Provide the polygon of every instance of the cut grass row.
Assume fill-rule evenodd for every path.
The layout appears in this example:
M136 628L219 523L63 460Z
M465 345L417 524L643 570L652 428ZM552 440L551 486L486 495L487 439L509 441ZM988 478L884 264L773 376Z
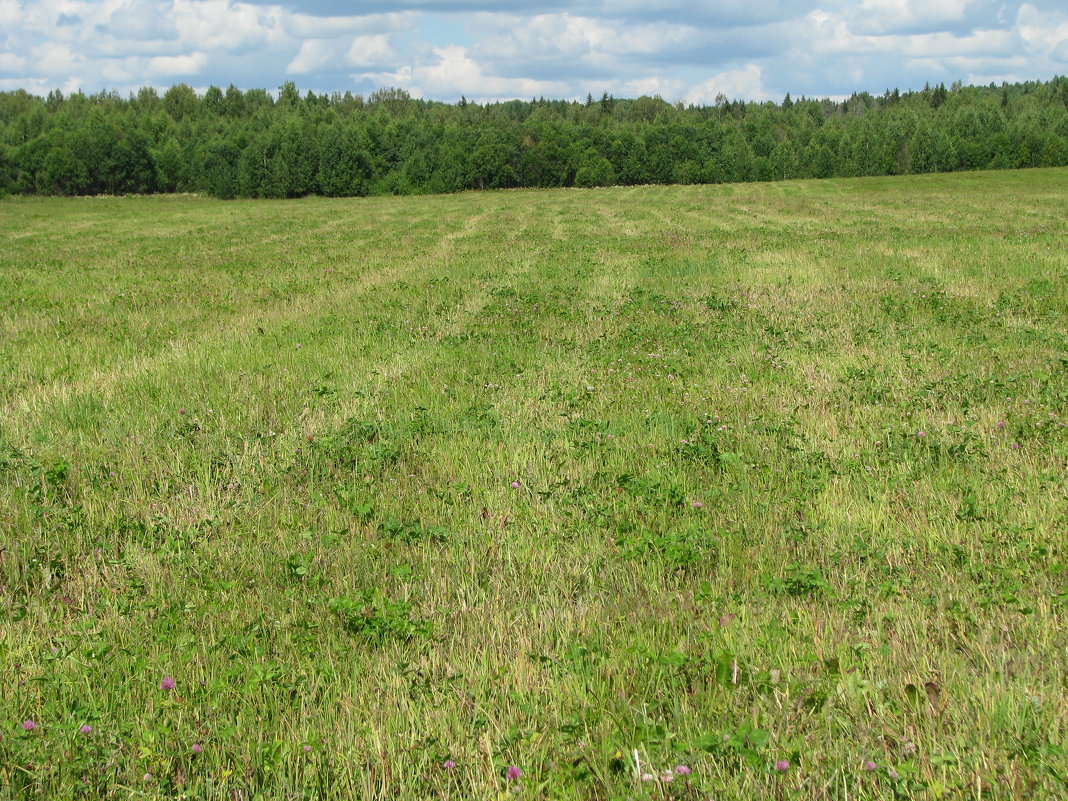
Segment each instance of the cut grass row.
M543 797L941 797L1056 795L1068 772L1066 574L1068 335L1066 170L760 185L470 194L446 197L224 203L197 198L5 200L0 217L0 419L0 767L2 794L29 797L485 797L510 790Z

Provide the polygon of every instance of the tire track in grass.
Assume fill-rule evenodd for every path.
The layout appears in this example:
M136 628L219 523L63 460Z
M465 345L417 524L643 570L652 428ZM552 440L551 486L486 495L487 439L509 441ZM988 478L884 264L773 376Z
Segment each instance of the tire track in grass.
M608 296L615 297L626 282L617 265L604 262L602 268L575 282L568 297L583 322L567 329L575 338L574 348L567 354L555 351L551 362L523 372L522 380L510 375L484 375L501 386L492 393L492 406L500 420L508 420L508 427L495 430L489 438L476 432L459 434L455 440L440 443L434 463L449 467L424 476L432 485L462 480L481 488L478 502L454 521L470 534L464 537L464 557L452 562L450 569L468 577L468 582L437 587L438 598L446 607L466 609L445 652L462 652L464 642L474 638L481 642L489 662L500 667L509 664L517 642L511 637L486 637L493 620L513 615L527 603L541 603L557 582L548 578L558 570L567 577L578 567L573 549L532 535L531 526L556 528L562 523L554 501L536 501L516 528L503 529L487 539L476 508L484 501L498 515L511 505L498 487L515 473L525 486L533 472L547 480L550 476L538 467L553 455L553 444L542 440L545 433L557 429L562 408L551 398L554 388L580 384L586 366L581 346L611 331L613 320L588 315L587 310ZM554 606L551 623L533 637L540 649L559 632L574 633L583 628L587 604ZM518 303L537 294L547 274L561 269L557 256L533 254L537 262L524 284L516 287ZM526 351L537 358L539 348L554 340L565 319L559 312L542 317L534 329L535 342ZM495 564L504 575L500 586L484 596L470 594L470 586L477 585L476 575L484 564ZM553 473L552 478L580 480L591 468L584 460L565 473ZM516 588L542 587L535 595L515 595ZM543 577L533 584L523 580L531 570ZM621 232L629 223L628 219L613 221ZM614 232L598 224L599 233L610 236ZM414 491L415 487L401 488L402 495ZM447 658L464 658L458 653Z
M403 261L393 258L385 267L351 281L340 294L336 288L328 287L301 299L299 303L285 305L280 301L265 309L254 309L224 320L188 340L172 342L167 350L126 360L110 368L72 379L60 379L24 392L4 403L0 408L13 435L20 436L30 427L39 424L40 418L59 405L76 403L79 398L94 395L105 403L112 400L120 387L135 377L153 373L178 372L183 364L205 358L207 354L220 350L224 352L247 348L259 335L257 327L276 329L296 320L313 316L325 307L345 308L387 284L406 279L426 267L422 262ZM484 211L466 220L459 229L444 234L426 259L436 270L448 269L457 242L470 235L492 212Z
M119 316L136 341L140 329L152 326L160 330L221 329L235 319L230 309L236 289L230 279L232 265L238 266L237 299L247 308L268 310L295 297L332 291L329 287L318 286L312 268L335 266L343 249L370 248L377 254L383 250L381 240L390 234L380 226L361 221L360 241L354 245L342 243L333 237L322 237L322 227L285 237L285 242L277 248L267 248L268 264L259 265L256 258L263 253L262 242L235 244L228 233L232 218L223 218L207 238L202 226L195 230L200 237L218 245L209 257L199 253L189 260L183 258L184 238L182 232L172 237L178 249L166 252L165 259L155 254L147 265L135 265L137 253L125 252L95 271L110 274L123 270L114 277L122 282L112 289L107 286L77 295L77 302L59 306L56 313L24 316L20 325L29 321L45 332L19 350L20 363L34 362L34 350L49 360L56 347L53 328L74 329L62 342L67 353L82 359L70 369L79 373L88 360L121 360L120 350L107 335L95 344L89 336L100 338L100 320L111 322ZM273 207L255 205L252 210L265 210L256 223L260 229L277 227L269 213ZM140 231L136 237L123 240L126 251L136 250L145 237ZM168 344L155 345L137 355L160 353ZM152 283L148 291L138 277L130 278L131 271ZM117 297L128 297L116 308L114 290L123 290ZM390 223L385 228L398 227L390 215L378 214ZM297 266L302 259L311 262L303 271ZM434 218L426 210L417 222ZM278 276L293 276L279 285ZM143 300L152 304L145 312ZM130 305L129 295L139 302ZM91 323L94 333L87 335Z
M346 418L379 414L375 409L390 408L388 400L409 385L420 383L440 349L439 340L450 331L469 329L471 320L480 314L494 289L528 268L525 261L517 258L513 270L500 274L459 305L432 319L432 334L399 347L396 339L369 338L349 341L322 361L319 369L337 369L340 364L361 377L344 395L351 395L353 400L336 408L286 415L275 424L280 437L268 440L242 439L244 451L231 462L234 474L255 476L261 473L264 460L271 461L304 436L335 430ZM142 421L143 431L129 431L126 423L118 424L127 435L151 437L158 415L135 412L139 384L160 384L156 394L166 397L187 397L191 385L233 385L232 394L248 394L248 408L254 416L273 395L287 405L304 402L275 371L267 389L256 380L235 380L230 368L252 370L267 355L255 354L256 342L251 344L239 341L219 348L214 340L202 343L200 349L186 351L178 371L167 362L153 361L133 381L114 388L117 397L124 391L131 419ZM228 492L216 482L194 476L206 468L201 462L212 454L182 448L173 451L117 455L118 465L107 459L119 473L142 477L136 486L129 487L125 503L131 510L142 506L174 520L191 522L214 517L229 519L232 515L224 511ZM460 245L484 227L491 211L473 215L463 226L438 242L432 256L444 263L469 250ZM247 430L251 420L243 411L226 424L232 433ZM296 367L293 382L311 382L316 367ZM256 508L254 515L263 521L273 516L270 502ZM169 487L161 496L153 484L152 475ZM529 223L512 230L518 238ZM460 283L468 284L470 276L461 272ZM104 443L105 454L118 446ZM348 304L353 296L345 296L341 302ZM477 261L467 272L478 271ZM277 502L284 506L288 498L281 497ZM168 390L176 384L187 389ZM349 353L359 361L348 362Z
M388 422L395 416L401 419L418 399L417 392L429 367L440 354L440 340L444 331L463 330L480 312L492 295L494 289L513 280L527 268L526 261L517 257L514 269L498 274L495 281L486 283L463 304L432 321L433 332L403 348L396 348L391 343L381 342L373 352L361 352L362 369L356 371L366 374L373 369L376 377L362 385L368 392L349 403L302 421L305 430L319 434L336 430L342 421L355 415L363 418L381 416ZM177 493L170 500L169 505L159 510L172 518L193 519L216 516L215 512L223 507L224 497L186 498ZM293 504L294 497L281 496L272 502L259 502L253 510L264 530L272 530L270 522L278 512ZM407 497L418 494L418 488L407 487L409 477L401 478L401 484L378 489L392 497ZM420 473L419 464L406 457L403 461L405 473ZM244 529L250 525L248 514L238 511ZM467 230L475 231L481 222L473 219ZM477 271L480 265L476 259L470 270ZM290 439L304 439L295 435L302 432L292 431ZM230 515L223 511L220 516L226 520Z

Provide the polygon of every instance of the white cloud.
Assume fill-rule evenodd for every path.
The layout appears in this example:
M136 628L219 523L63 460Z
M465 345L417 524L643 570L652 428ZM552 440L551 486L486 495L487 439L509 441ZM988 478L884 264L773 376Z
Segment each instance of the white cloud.
M623 26L615 31L604 43L601 49L608 53L620 55L643 54L659 54L674 48L695 43L699 31L695 27L660 23L639 26Z
M335 0L137 0L0 0L0 87L131 90L148 81L162 88L175 82L273 88L292 75L315 92L403 85L415 94L437 98L580 97L606 89L618 97L659 94L667 100L713 101L717 93L757 100L785 94L821 96L955 79L1046 79L1064 71L1068 60L1068 13L1063 0L617 0L547 0L537 6L518 0L404 0L350 4L359 9L384 9L383 13L349 13Z
M814 11L807 16L805 38L809 52L828 54L859 54L882 53L934 58L944 56L973 54L1002 55L1013 51L1018 45L1018 36L1011 30L976 30L962 37L949 32L939 32L912 34L857 34L846 19L823 11Z
M171 15L175 5L170 0L127 0L111 11L106 23L99 27L118 38L139 40L172 38L177 32ZM74 15L80 18L80 14Z
M947 33L934 33L922 34L910 37L901 37L900 52L910 56L920 56L930 54L949 56L973 55L983 57L999 57L1009 55L1015 51L1018 45L1018 37L1012 31L992 30L977 30L965 36L958 36ZM888 37L892 40L898 37Z
M478 101L506 98L540 96L565 96L571 88L567 83L523 78L508 78L487 74L482 65L470 57L466 48L461 46L450 46L432 49L437 61L431 64L404 67L394 72L370 75L382 84L394 85L409 90L415 97L455 97L462 94Z
M208 58L204 52L196 52L178 56L161 56L148 59L144 66L145 75L156 78L171 75L186 76L199 74L206 64Z
M356 36L345 55L345 62L352 66L365 67L380 66L385 64L394 63L397 57L390 42L390 36L383 34Z
M911 30L926 30L963 19L970 2L975 0L863 0L858 9L851 15L858 29L871 33L882 33Z
M773 97L766 89L763 82L763 69L755 64L748 64L740 69L720 73L697 85L690 88L683 99L685 103L695 105L710 105L714 103L720 93L728 98L742 98L759 101L769 100Z
M22 11L20 3L15 0L0 0L0 25L3 25L6 29L10 29L16 26L22 18Z
M48 73L54 75L73 74L81 71L83 65L81 58L69 45L57 42L46 42L33 49L33 58L37 65L46 65Z
M613 93L622 97L659 96L669 100L681 97L686 85L679 79L669 79L659 76L651 76L646 78L629 81L619 84Z
M103 61L98 65L99 75L106 79L109 85L125 85L136 80L138 77L142 77L141 73L131 62L128 66L126 60Z
M20 73L25 71L27 65L27 61L24 57L11 53L0 53L0 72L7 73Z
M792 15L790 7L799 5L798 0L603 0L598 4L603 14L658 19L682 18L689 20L700 19L717 25L752 24L756 22L771 22Z
M16 78L0 78L0 91L13 91L21 89L35 95L44 96L58 87L64 94L70 94L85 88L77 77L72 77L59 84L49 78L35 78L18 77Z
M256 6L240 3L233 4L226 0L175 0L173 18L180 42L191 48L195 47L206 51L243 52L275 44L288 38L279 23L281 13L278 8Z
M397 33L412 29L418 23L419 15L413 12L397 12L391 13L356 16L339 16L323 17L299 13L286 14L283 19L285 27L289 34L296 38L332 38L352 34L370 34Z
M698 31L694 26L665 23L635 24L566 13L553 13L527 17L511 14L475 14L472 27L481 37L478 47L478 54L494 58L503 57L523 59L550 58L599 58L614 56L653 54L691 42Z
M380 67L395 64L397 57L388 34L373 34L335 39L308 39L303 41L298 52L290 62L287 68L287 73L296 75L320 73L332 73L355 67Z
M1063 53L1068 47L1068 14L1050 14L1044 13L1033 6L1025 3L1020 7L1016 22L1020 35L1032 51L1038 54L1053 56L1059 51Z
M471 26L480 39L478 46L479 53L487 57L541 58L546 56L570 58L580 58L595 50L599 44L610 35L610 31L598 22L589 18L567 14L543 14L529 17L507 14L477 14Z
M834 64L857 86L862 85L872 57L876 56L895 66L899 74L922 76L922 80L965 79L986 83L992 80L1031 80L1051 77L1056 72L1057 48L1062 41L1068 41L1068 16L1058 12L1043 12L1025 2L1014 15L1004 15L1004 9L961 31L937 30L915 33L904 33L885 25L875 26L858 23L855 16L818 10L806 14L802 43L792 53L795 63L812 68ZM963 0L934 0L928 7L913 0L868 0L862 6L868 10L889 13L896 9L909 24L921 18L928 23L957 18L967 13L969 4Z
M344 50L344 43L335 40L313 39L306 39L301 44L297 53L289 63L286 69L287 74L296 75L310 74L327 69L333 64L339 61Z

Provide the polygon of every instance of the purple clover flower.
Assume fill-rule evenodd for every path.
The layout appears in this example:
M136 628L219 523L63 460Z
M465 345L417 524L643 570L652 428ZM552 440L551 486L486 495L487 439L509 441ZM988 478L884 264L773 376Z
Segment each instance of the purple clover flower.
M776 762L773 768L778 772L782 773L787 771L791 765L787 760L783 759Z
M169 676L165 676L162 680L160 684L160 689L166 691L170 691L174 689L176 685L175 680Z
M506 778L509 780L516 780L523 774L519 767L513 765L508 767L506 771Z
M37 724L31 719L27 719L21 724L21 728L25 731L32 731L37 728Z

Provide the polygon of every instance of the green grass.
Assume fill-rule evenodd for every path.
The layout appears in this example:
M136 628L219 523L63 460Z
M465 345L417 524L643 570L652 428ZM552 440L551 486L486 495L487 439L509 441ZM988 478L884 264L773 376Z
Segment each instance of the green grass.
M552 798L804 799L1056 797L1068 779L1068 190L1068 170L723 186L486 193L444 197L225 202L192 197L5 201L0 206L0 798L492 798L500 794ZM663 782L677 764L693 771Z

